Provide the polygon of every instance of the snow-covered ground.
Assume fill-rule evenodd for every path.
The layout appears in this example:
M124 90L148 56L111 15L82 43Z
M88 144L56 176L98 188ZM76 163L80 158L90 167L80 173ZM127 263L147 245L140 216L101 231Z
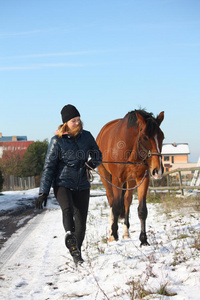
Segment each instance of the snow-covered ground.
M139 236L140 230L140 224L137 214L137 199L133 199L131 209L130 226L131 240L122 240L123 223L119 223L119 241L110 243L107 241L109 208L104 190L92 190L91 195L86 236L83 247L84 264L76 268L64 244L64 230L62 224L61 210L56 204L55 199L51 196L46 209L42 213L38 214L9 238L0 251L0 299L52 300L69 299L99 300L104 299L141 299L150 293L145 299L152 299L197 300L200 296L200 263L199 234L200 228L199 213L190 210L182 215L180 209L166 214L160 208L160 204L148 204L147 235L151 246L140 248ZM16 192L4 192L0 199L0 210L9 210L26 203L26 205L38 195L38 188L26 191Z

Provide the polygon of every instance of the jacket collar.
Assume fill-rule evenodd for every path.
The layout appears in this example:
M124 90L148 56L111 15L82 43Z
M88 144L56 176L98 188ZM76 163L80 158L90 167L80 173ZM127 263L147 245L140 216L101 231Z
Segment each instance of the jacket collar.
M82 134L82 130L81 133L80 131L76 137L69 135L71 134L65 133L62 135L65 136L66 136L71 139L78 139Z

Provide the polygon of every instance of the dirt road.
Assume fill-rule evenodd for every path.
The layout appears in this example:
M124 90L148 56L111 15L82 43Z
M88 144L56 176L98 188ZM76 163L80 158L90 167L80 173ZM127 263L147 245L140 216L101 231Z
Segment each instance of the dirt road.
M0 234L1 232L0 239L0 249L1 249L3 245L9 238L14 232L23 226L31 219L38 214L38 213L39 212L34 210L34 201L31 201L29 206L23 205L24 206L15 210L6 211L2 210L0 212Z

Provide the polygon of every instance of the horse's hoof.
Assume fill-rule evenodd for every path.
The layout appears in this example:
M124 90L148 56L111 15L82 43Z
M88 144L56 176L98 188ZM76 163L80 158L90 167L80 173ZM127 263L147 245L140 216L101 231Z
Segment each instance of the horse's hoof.
M150 246L150 245L146 240L145 242L141 242L140 247L145 246Z
M147 239L146 233L142 232L141 233L139 238L141 242L140 247L145 246L149 246L149 242L148 244Z
M123 239L130 239L130 235L123 235Z
M111 235L109 237L109 242L118 241L118 234L117 236Z
M114 236L110 236L109 238L109 242L111 242L115 241L115 240Z

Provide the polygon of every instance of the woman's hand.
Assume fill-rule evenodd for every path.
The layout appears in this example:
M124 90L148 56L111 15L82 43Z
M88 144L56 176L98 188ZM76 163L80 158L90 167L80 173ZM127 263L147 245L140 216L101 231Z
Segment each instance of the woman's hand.
M35 204L36 209L43 209L43 203L44 201L44 206L46 206L47 200L48 195L46 194L40 194L42 195L38 195L40 196L36 199Z

